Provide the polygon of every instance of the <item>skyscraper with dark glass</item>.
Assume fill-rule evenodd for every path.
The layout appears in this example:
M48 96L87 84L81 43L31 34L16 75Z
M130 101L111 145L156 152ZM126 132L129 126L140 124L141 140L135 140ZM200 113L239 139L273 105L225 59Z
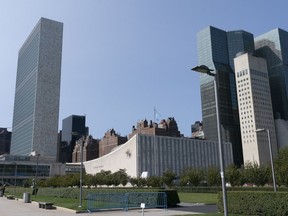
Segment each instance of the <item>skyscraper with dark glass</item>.
M41 18L29 36L24 43L19 51L18 56L17 74L15 95L13 119L13 123L11 149L11 154L18 155L28 155L33 151L37 151L41 156L52 157L56 159L57 149L57 139L59 111L60 89L62 49L63 23L50 20L45 18Z
M288 119L288 32L281 29L274 29L260 36L255 38L255 44L256 52L259 56L263 57L267 60L267 64L269 75L271 90L272 102L273 106L274 118L279 118L283 119L287 121Z
M231 142L233 147L233 156L235 164L240 165L243 163L243 158L241 141L239 117L238 112L236 88L233 60L237 53L242 52L254 52L254 39L252 34L244 31L234 31L228 32L210 26L197 33L198 57L199 65L205 65L216 71L218 84L219 110L221 122L222 135L223 141ZM215 102L215 95L213 81L213 77L206 75L201 75L200 82L201 87L202 108L203 126L205 137L209 140L218 140L217 129L217 124Z
M288 32L278 28L270 31L259 36L255 38L255 44L256 54L266 59L267 63L271 93L272 103L276 129L277 137L278 148L282 147L287 146L288 132Z
M84 136L88 135L89 134L88 127L86 127L86 119L85 115L83 116L76 115L72 115L62 120L62 130L61 147L60 152L61 150L60 157L60 162L72 162L72 154L77 140Z

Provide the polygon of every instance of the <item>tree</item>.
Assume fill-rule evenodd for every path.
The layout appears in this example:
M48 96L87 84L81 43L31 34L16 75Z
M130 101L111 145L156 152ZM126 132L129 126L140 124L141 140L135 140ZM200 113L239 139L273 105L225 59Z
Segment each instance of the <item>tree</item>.
M240 169L238 169L235 165L231 165L227 167L225 172L225 176L227 181L228 182L232 185L230 186L239 186L243 184L242 178L242 174Z
M167 169L169 170L164 171L162 175L161 181L163 182L161 183L164 183L168 186L172 186L173 184L173 182L176 176L177 176L174 171Z
M90 174L86 174L85 176L84 174L83 180L83 184L89 186L87 187L92 187L90 186L95 185L93 180L94 176Z
M107 185L109 186L113 184L112 179L112 175L110 170L108 171L101 170L100 172L95 175L96 179L96 183L97 181L99 185Z
M128 180L128 176L125 169L119 169L117 172L113 173L111 177L112 177L112 182L114 186L117 186L121 184L124 186L127 184Z
M135 185L138 187L142 187L146 185L147 183L147 179L139 177L135 177L137 178L130 178L130 184L131 182L132 186L136 186Z
M186 185L190 183L191 184L196 187L199 186L201 181L204 180L204 176L203 171L199 169L192 168L184 171L180 178L180 185Z
M274 160L275 168L275 175L277 179L277 184L280 185L285 185L287 188L288 184L288 146L280 149L279 152L278 157Z
M154 187L160 187L161 185L161 177L155 176L149 176L147 179L147 186Z
M213 186L219 186L221 183L220 171L219 168L215 167L209 167L207 170L206 176L206 180L208 184L208 185Z
M259 186L263 186L268 182L270 174L270 170L269 166L265 165L259 165L255 162L253 163L249 162L245 164L245 176L248 182L251 183L252 183L259 187Z

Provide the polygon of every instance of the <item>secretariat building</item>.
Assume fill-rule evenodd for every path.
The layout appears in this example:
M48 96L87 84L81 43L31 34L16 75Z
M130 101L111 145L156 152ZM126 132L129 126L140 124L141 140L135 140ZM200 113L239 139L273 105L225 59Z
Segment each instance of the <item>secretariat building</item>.
M57 138L59 111L60 89L61 67L62 49L63 23L51 20L45 18L41 18L20 49L18 55L17 75L14 106L11 148L11 155L28 155L33 151L37 151L41 156L55 158L57 153Z

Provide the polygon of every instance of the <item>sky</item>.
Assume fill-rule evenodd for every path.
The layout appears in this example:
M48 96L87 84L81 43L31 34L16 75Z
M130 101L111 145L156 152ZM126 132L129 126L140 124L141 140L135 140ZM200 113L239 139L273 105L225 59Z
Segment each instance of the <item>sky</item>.
M174 117L177 122L180 132L186 136L191 136L191 124L202 119L199 75L189 69L197 65L197 45L196 36L199 31L210 25L227 31L238 30L245 30L257 36L278 27L288 31L287 1L277 0L272 1L268 0L239 1L233 0L24 0L0 0L0 93L0 127L6 127L11 131L12 127L18 52L20 48L40 18L44 17L64 23L62 59L60 104L59 121L59 131L62 127L62 120L71 115L86 115L86 124L92 137L101 139L106 131L112 128L118 133L124 136L130 134L133 126L140 120L154 120L154 106L163 119Z

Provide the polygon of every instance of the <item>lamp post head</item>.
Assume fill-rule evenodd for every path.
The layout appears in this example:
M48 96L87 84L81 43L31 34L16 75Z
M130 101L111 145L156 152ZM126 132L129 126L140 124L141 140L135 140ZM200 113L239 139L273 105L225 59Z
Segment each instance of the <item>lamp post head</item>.
M33 157L37 156L41 156L40 155L37 151L32 151L29 155L29 156L33 156Z
M215 74L210 72L215 70L211 69L210 69L205 65L199 65L201 66L197 66L191 69L191 70L201 73L206 74L210 76L215 76Z
M258 128L260 129L256 129L255 132L257 133L258 132L262 132L267 130L263 128Z

